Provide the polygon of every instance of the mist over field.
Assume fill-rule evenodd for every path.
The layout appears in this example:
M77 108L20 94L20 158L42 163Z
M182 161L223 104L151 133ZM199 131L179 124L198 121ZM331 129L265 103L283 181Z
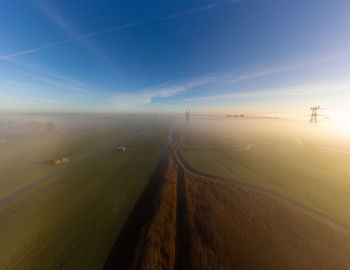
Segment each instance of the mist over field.
M260 119L248 116L236 119L225 116L192 116L188 122L180 115L119 114L7 114L0 115L0 185L1 247L0 268L31 269L61 265L68 269L74 269L78 266L90 269L125 267L131 263L145 269L152 262L163 261L165 268L172 268L176 262L197 269L205 267L193 246L199 245L205 255L207 249L214 250L215 256L206 255L210 263L206 267L238 265L255 269L259 265L277 268L273 258L278 254L286 263L291 258L272 250L281 238L289 243L280 248L281 252L294 252L299 261L298 265L302 270L308 265L315 267L320 264L337 269L348 263L346 254L350 219L348 212L350 185L350 149L348 134L340 132L340 122L322 121L317 125L302 121L283 119ZM320 257L326 250L315 244L308 238L320 236L321 245L332 245L341 258L336 265ZM250 257L242 256L233 260L226 253L240 253L255 254L257 246L263 246L267 254L264 260L255 255L256 263L250 264ZM250 225L261 228L255 232L241 230L247 222L238 212L253 216ZM266 234L265 221L273 226L276 234L267 242L259 238ZM140 255L124 254L126 250L134 250L139 240L144 238ZM282 225L273 215L281 212L292 225ZM256 213L262 207L276 209L257 218ZM251 245L244 247L239 245L237 233L245 237L239 241L248 241ZM308 258L305 248L316 251L320 254ZM282 226L294 226L296 231L285 233ZM227 231L225 240L213 231ZM154 241L163 243L160 247L167 255L160 253ZM187 234L192 234L194 244L187 243ZM221 214L213 217L215 208ZM182 252L176 251L179 246L183 246ZM229 228L233 222L238 228ZM215 240L203 242L208 237ZM70 259L71 252L77 255ZM235 245L226 243L230 239Z
M2 113L0 116L0 138L8 142L23 139L34 139L49 135L59 134L82 133L105 128L110 128L126 124L140 124L144 126L148 124L159 123L178 123L180 127L186 127L199 133L203 132L203 134L209 133L217 136L225 141L229 137L239 137L243 141L249 142L250 138L258 139L263 143L268 143L274 140L293 140L297 143L301 144L305 142L316 145L320 147L334 147L334 150L346 151L350 149L350 144L349 140L350 132L345 132L349 123L345 120L324 120L318 123L318 125L310 124L307 120L279 119L256 119L256 117L246 117L246 119L231 119L221 115L204 116L200 117L193 116L190 123L183 121L183 116L178 114L171 115L171 114L162 115L156 114L115 114L108 113L102 114L85 113L77 114L60 113L52 114L46 114L42 113L34 114Z
M291 1L267 0L126 1L11 0L1 2L0 11L0 270L224 270L350 270L350 37L350 0L295 0Z

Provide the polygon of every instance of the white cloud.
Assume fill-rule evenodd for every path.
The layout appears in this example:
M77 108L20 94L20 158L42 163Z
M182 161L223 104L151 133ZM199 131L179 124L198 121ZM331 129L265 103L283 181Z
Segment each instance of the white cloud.
M11 59L10 61L25 67L29 71L25 71L14 68L2 69L2 73L0 76L0 86L4 87L7 86L7 91L11 92L11 88L16 89L20 88L25 89L29 87L36 88L35 84L42 82L45 83L46 87L60 87L64 91L71 90L75 92L89 93L96 92L97 89L94 89L85 83L68 77L64 75L54 73L41 66L29 64L18 60ZM33 86L33 80L35 81ZM0 88L0 90L5 90L3 89ZM9 78L13 78L12 80Z
M60 100L53 99L43 98L33 97L27 98L30 100L46 103L59 104L64 104L64 102Z
M221 100L244 99L270 98L282 97L299 96L308 96L324 94L333 92L346 91L350 91L350 82L345 82L343 83L322 83L301 85L292 87L285 88L281 88L266 90L254 91L234 92L236 93L218 95L190 98L183 100L186 102L191 102L210 101Z
M194 80L181 84L177 84L177 85L166 83L159 86L145 89L137 93L133 94L128 94L122 93L114 95L111 99L111 103L115 106L135 106L146 105L151 103L153 98L165 98L173 96L186 91L193 88L208 84L217 80L217 76L206 76L208 77L201 78Z
M229 83L236 83L244 81L248 81L254 79L265 76L270 75L276 74L281 72L297 70L306 67L320 64L332 61L346 57L348 57L348 55L340 55L333 57L325 58L313 61L305 62L292 65L288 65L270 68L253 73L243 74L227 80L224 82Z
M310 66L332 61L340 57L333 57L291 65L287 65L278 67L273 67L263 70L251 73L244 74L236 76L231 76L233 74L225 73L210 75L181 84L171 84L167 83L156 87L145 89L135 94L117 94L111 99L113 105L127 105L129 106L146 105L151 103L153 98L164 98L176 95L187 90L212 83L216 83L220 82L232 84L255 79L259 77L276 74L276 73L300 69L307 66ZM267 97L288 96L305 95L318 94L332 89L345 90L350 89L349 84L341 84L313 84L303 85L295 87L256 91L242 92L235 92L237 93L201 97L185 99L184 102L205 101L230 99L235 98L258 98Z

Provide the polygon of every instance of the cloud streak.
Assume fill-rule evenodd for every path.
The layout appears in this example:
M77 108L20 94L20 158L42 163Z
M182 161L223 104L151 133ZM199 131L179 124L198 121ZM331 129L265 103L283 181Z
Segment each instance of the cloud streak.
M99 31L92 32L75 36L70 38L65 39L49 43L43 45L38 47L11 54L4 56L0 56L0 59L3 60L10 59L14 57L23 55L32 54L43 50L52 47L62 44L68 43L73 41L77 41L102 34L115 31L135 27L133 26L139 25L156 19L153 18L151 19L145 20L122 25L113 27Z
M48 91L58 91L58 90L62 93L66 92L66 93L70 92L76 94L92 94L98 91L83 82L69 78L60 74L49 72L45 70L37 69L37 66L19 62L16 59L16 63L23 65L28 68L30 68L30 72L14 69L1 69L0 82L0 91L6 91L10 93L14 89L18 89L22 91L26 89L45 89ZM21 78L20 80L17 78Z
M64 102L60 100L50 99L44 98L32 97L27 99L30 99L28 100L36 101L44 103L57 104L64 104Z
M180 84L171 84L167 83L154 87L143 90L134 94L117 94L111 99L113 104L117 106L125 106L129 105L134 106L146 105L151 103L154 98L165 98L173 96L197 87L221 82L231 84L252 80L261 77L276 74L281 72L295 70L310 66L319 64L338 59L338 57L333 58L327 58L315 61L311 61L287 66L268 68L264 70L237 76L233 76L229 73L209 75ZM268 97L280 97L304 95L312 95L332 89L336 91L350 89L350 84L338 84L334 85L324 84L309 84L296 87L272 89L255 91L239 92L228 94L190 98L183 100L185 102L193 102L219 100L223 100L236 98L245 99L251 98L249 99Z
M265 76L271 75L282 72L296 70L309 66L325 63L331 61L338 59L340 59L340 57L333 57L331 58L327 58L314 61L312 61L291 65L286 66L274 67L260 71L253 73L245 74L237 76L231 79L226 80L226 83L236 83L244 81L246 81Z
M76 33L73 29L52 7L48 6L45 2L32 0L35 6L37 6L42 13L67 32L71 35L75 35L73 37L44 44L35 48L33 48L10 54L6 55L0 56L0 60L7 60L19 56L33 54L43 50L63 44L75 41L86 39L90 37L96 36L116 31L135 27L142 24L148 23L152 21L159 20L163 20L163 21L175 19L182 16L193 13L201 12L207 10L212 9L224 3L236 3L240 1L235 0L231 0L218 2L200 7L187 10L163 17L155 17L112 27L98 31L78 35L74 34ZM91 48L91 45L84 45Z
M181 93L193 88L208 84L217 80L217 76L206 76L208 77L201 78L180 84L171 84L167 83L154 87L145 89L141 91L134 94L127 94L121 93L113 96L110 101L112 105L117 107L134 106L138 106L147 105L151 103L153 98L165 98L173 96Z
M343 91L342 92L350 91L350 83L344 82L346 83L333 83L335 84L327 83L322 83L308 84L291 87L283 88L279 88L267 90L252 91L236 92L235 93L218 95L190 98L183 100L186 102L192 102L213 101L239 99L247 99L270 98L286 97L309 96L318 95L327 93Z
M197 8L195 8L191 9L176 13L172 15L171 15L161 18L161 20L169 20L174 19L178 17L193 13L195 13L207 10L214 8L218 5L218 3L214 3L212 4L207 5Z
M76 34L74 30L71 26L67 21L68 20L64 19L54 7L47 2L49 1L41 0L30 0L31 3L45 16L52 21L61 28L68 33L72 35Z
M66 33L74 38L83 46L87 48L88 50L101 59L102 59L108 63L112 66L115 66L115 63L108 58L105 54L90 41L85 39L80 39L78 38L76 29L68 22L66 18L63 17L53 5L50 5L48 1L44 0L30 0L33 5L46 17L55 24L66 32ZM48 44L50 47L60 44L56 42ZM29 52L29 54L48 48L49 47L41 48L34 52ZM69 41L67 41L59 43L65 43ZM28 54L28 51L25 53ZM119 67L116 68L119 69Z

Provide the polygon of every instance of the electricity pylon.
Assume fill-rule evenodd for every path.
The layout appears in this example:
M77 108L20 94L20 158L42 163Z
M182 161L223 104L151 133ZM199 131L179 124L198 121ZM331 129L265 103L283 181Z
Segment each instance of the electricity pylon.
M311 111L312 111L310 117L311 115L310 122L311 123L317 123L317 116L319 116L317 112L320 108L320 106L312 106L314 107L310 107Z
M186 121L189 121L190 117L190 110L189 109L187 110L186 108L186 115L185 113L186 117Z

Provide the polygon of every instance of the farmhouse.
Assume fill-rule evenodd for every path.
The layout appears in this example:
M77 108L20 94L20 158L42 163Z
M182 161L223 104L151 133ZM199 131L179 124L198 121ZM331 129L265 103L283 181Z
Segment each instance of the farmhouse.
M58 159L54 160L54 165L58 165L70 163L70 158L68 157L63 157L62 159Z
M124 147L120 146L122 147L118 147L116 148L122 152L126 152L126 147L122 146Z

